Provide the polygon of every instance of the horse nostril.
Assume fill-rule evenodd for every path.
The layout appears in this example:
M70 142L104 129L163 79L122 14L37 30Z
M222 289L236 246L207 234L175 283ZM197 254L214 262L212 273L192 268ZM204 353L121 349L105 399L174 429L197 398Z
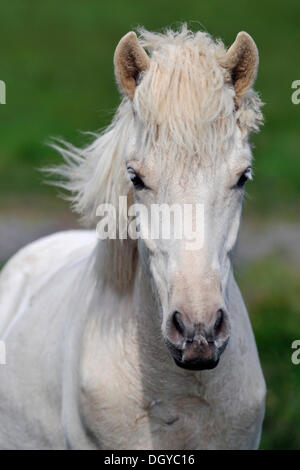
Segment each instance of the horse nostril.
M176 333L180 338L185 340L189 342L192 342L194 338L195 333L195 329L193 325L189 320L186 315L180 312L176 311L175 311L172 316L172 321L173 327Z
M185 332L185 328L184 323L181 318L181 314L177 311L175 311L173 315L173 324L178 333L182 336L184 336Z
M214 332L217 337L221 332L224 321L224 311L221 309L220 308L217 312L216 320L214 326Z

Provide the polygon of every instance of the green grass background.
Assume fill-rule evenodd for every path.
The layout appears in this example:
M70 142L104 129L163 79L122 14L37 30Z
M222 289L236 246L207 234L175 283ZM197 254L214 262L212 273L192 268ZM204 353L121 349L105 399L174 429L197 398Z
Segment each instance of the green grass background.
M120 100L114 82L112 59L115 47L122 35L139 25L156 31L168 26L176 27L180 21L188 21L193 30L201 28L222 39L229 47L239 30L246 30L254 37L260 52L260 68L256 85L265 103L265 128L253 139L255 146L255 181L248 186L249 198L247 205L248 214L268 220L276 219L297 220L299 214L300 184L299 126L300 107L291 103L291 83L300 77L299 45L300 41L300 0L272 1L222 0L182 0L144 2L135 0L100 1L96 0L79 1L1 0L0 5L0 79L5 81L7 86L7 105L0 105L0 208L5 209L12 199L20 205L27 197L31 204L37 204L44 198L52 204L56 196L54 189L42 184L40 175L35 169L60 160L45 143L49 136L61 136L79 145L87 140L79 131L95 131L109 123ZM252 318L268 387L267 411L261 447L270 449L287 448L300 448L300 368L292 365L290 359L292 341L300 337L299 308L300 275L298 270L276 257L252 264L240 271L238 275Z

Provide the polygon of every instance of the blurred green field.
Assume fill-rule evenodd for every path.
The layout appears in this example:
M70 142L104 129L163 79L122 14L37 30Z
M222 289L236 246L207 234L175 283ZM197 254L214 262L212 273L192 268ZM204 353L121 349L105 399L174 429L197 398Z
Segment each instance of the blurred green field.
M249 311L264 372L267 388L267 410L263 430L261 445L261 449L300 449L300 408L299 404L300 384L300 366L292 365L291 358L292 352L291 345L293 340L300 338L299 331L299 308L300 274L299 269L293 268L276 258L268 258L243 268L238 274L237 278Z
M275 1L263 0L259 3L245 0L224 2L213 0L208 2L178 1L169 2L154 0L147 7L144 2L119 0L108 2L71 0L63 2L56 1L12 0L6 3L1 2L0 31L1 64L0 77L7 85L7 106L1 106L0 191L1 199L11 194L37 191L44 194L53 193L45 186L41 186L39 174L32 169L56 160L51 150L44 145L49 136L58 135L77 143L85 142L79 131L95 131L108 123L119 101L118 93L114 83L112 60L114 49L121 36L131 29L141 24L149 29L160 30L167 25L175 26L181 21L187 20L194 29L202 28L223 39L228 46L232 43L238 31L245 30L252 34L260 50L260 67L257 84L265 104L266 124L262 134L255 137L256 151L256 178L249 193L255 202L255 209L266 212L279 210L292 212L300 198L299 126L300 107L291 103L291 82L300 78L299 46L300 40L299 16L300 5L298 0Z
M254 1L212 0L206 2L153 0L148 3L135 0L98 1L94 0L38 1L13 0L0 3L0 48L1 54L0 79L7 83L7 105L0 105L0 206L3 211L13 201L17 206L27 200L36 205L44 198L52 204L56 197L56 190L41 183L43 179L36 169L60 160L45 143L52 136L60 136L79 145L88 141L79 131L96 131L109 123L119 102L119 97L114 81L112 60L115 47L122 35L141 24L148 29L161 30L166 26L176 27L180 21L188 21L191 29L205 29L216 37L221 37L229 47L240 30L247 30L256 41L260 52L260 67L256 88L260 91L264 102L265 126L253 140L255 147L255 180L248 187L247 213L267 221L274 217L293 221L299 217L300 197L300 176L299 131L300 106L291 103L291 83L300 78L299 46L300 42L300 0L273 1L269 0ZM299 317L300 270L275 257L253 263L238 272L238 277L246 302L251 314L268 387L267 411L261 447L269 449L300 448L300 367L293 366L290 359L292 340L300 338Z

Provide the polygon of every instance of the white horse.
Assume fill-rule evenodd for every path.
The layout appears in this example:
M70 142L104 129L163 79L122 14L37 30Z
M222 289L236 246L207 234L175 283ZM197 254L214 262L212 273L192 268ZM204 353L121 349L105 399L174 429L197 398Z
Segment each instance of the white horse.
M5 341L7 364L0 366L0 448L145 449L249 449L258 448L264 412L265 384L248 315L233 275L230 257L238 233L245 182L251 177L251 151L248 142L249 132L257 130L262 120L258 95L252 89L258 66L258 52L253 39L242 31L228 50L204 32L193 33L184 28L158 35L141 30L139 40L133 31L124 36L116 49L114 61L116 78L124 97L112 125L87 148L80 150L66 144L61 150L67 163L54 171L65 177L64 187L71 191L73 205L87 223L95 225L97 208L102 202L116 205L120 194L149 208L153 204L202 204L204 208L204 239L202 247L192 251L185 248L186 240L134 239L99 240L94 231L73 231L55 234L33 243L14 256L3 270L0 280L0 338Z

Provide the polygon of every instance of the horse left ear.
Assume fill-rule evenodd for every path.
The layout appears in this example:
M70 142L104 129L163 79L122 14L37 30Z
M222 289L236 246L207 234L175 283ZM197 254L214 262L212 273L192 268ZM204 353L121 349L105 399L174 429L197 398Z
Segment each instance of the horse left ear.
M255 80L257 72L259 60L258 50L254 41L250 35L243 31L238 34L235 41L226 53L225 66L231 73L232 80L237 98L241 98L252 85Z
M121 39L116 49L114 56L114 61L115 73L117 81L122 90L128 95L130 99L133 99L138 79L140 74L148 69L150 64L149 57L139 43L136 34L133 32L129 32Z

